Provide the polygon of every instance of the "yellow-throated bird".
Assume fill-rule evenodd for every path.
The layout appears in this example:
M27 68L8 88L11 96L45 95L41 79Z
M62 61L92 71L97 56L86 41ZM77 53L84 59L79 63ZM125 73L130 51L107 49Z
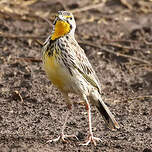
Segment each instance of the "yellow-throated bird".
M83 49L79 45L75 39L74 33L75 35L76 24L72 13L65 11L59 11L53 23L53 29L52 33L43 44L43 60L44 68L49 79L62 93L65 98L65 102L70 110L72 108L72 103L69 99L68 94L73 93L78 95L82 98L85 103L88 112L89 130L89 134L87 140L83 145L88 145L91 141L96 146L96 140L100 142L100 139L93 136L91 121L90 103L96 106L101 114L105 122L110 129L118 129L119 126L106 104L102 101L101 96L101 92L100 83L93 68L92 67L85 54ZM66 137L71 137L67 135L64 135L64 131L67 119L70 111L68 110L65 120L65 122L63 126L61 135L57 139L50 140L50 142L54 141L58 141L59 139L66 140Z

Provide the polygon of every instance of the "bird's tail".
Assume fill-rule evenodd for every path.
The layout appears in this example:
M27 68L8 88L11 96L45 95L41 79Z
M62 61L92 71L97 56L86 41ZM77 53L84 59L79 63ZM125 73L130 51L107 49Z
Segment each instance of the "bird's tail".
M112 130L119 129L120 127L116 120L115 119L113 115L110 111L106 104L101 100L103 99L98 99L96 106L101 114L104 120L108 127Z

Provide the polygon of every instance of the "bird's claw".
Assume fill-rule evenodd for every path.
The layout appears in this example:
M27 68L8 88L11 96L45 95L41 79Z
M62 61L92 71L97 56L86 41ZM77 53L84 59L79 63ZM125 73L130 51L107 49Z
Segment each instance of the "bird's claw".
M88 144L92 142L96 147L96 144L97 146L96 141L99 142L100 141L101 143L101 139L93 136L94 135L89 135L89 136L87 140L84 144L80 144L84 146L90 145Z
M68 138L76 138L76 140L79 140L76 135L67 135L61 134L60 136L54 139L50 140L47 141L47 143L57 142L57 141L61 140L66 143Z

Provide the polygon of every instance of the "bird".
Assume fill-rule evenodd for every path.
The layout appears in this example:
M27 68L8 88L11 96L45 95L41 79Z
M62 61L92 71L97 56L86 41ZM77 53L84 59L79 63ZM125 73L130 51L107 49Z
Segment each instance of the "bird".
M48 78L55 87L57 87L62 94L65 102L68 108L64 123L59 137L48 141L49 142L55 142L61 140L65 142L67 141L67 138L74 137L78 138L74 135L65 135L64 131L65 129L69 114L72 109L73 104L69 97L69 94L72 93L77 95L81 98L85 105L88 115L88 123L89 131L88 136L86 140L82 145L94 144L96 147L97 143L102 140L94 136L92 129L91 114L91 105L96 106L103 118L107 126L112 130L116 130L120 128L119 124L115 119L113 115L110 111L108 107L104 102L101 97L101 87L100 82L97 76L84 51L80 46L76 40L75 37L76 23L74 17L72 13L68 11L58 11L53 22L53 28L51 33L48 37L43 44L42 51L42 56L43 66L45 71Z

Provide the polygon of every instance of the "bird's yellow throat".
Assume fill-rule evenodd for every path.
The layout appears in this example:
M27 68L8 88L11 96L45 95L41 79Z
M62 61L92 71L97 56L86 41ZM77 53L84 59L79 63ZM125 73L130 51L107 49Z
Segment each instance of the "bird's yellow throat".
M52 35L51 39L54 40L60 37L65 35L66 34L70 31L70 25L66 22L60 20L56 22L55 26L55 30L53 34Z

